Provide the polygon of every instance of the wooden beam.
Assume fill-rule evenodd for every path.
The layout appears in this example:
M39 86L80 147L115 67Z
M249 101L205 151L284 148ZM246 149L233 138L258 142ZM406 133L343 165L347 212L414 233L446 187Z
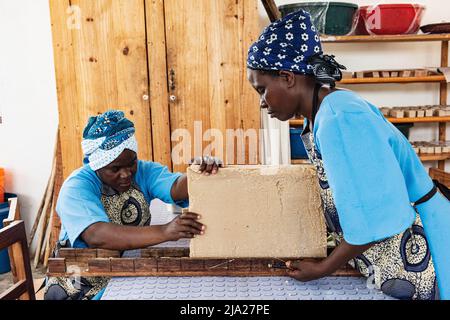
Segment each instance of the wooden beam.
M146 16L147 44L149 84L150 90L149 94L151 115L151 128L153 137L155 137L152 142L153 152L153 160L167 166L172 171L171 150L171 141L170 122L169 99L166 48L166 34L165 25L164 0L145 0Z
M442 161L450 159L450 154L448 153L443 153L439 154L432 154L426 155L428 154L423 155L419 155L420 159L423 161ZM441 169L440 167L439 169Z
M30 263L27 241L24 222L20 220L18 221L14 221L0 231L0 248L9 248L10 257L12 269L14 272L13 277L16 284L24 280L25 284L24 287L20 286L22 291L19 291L18 286L8 293L11 297L13 293L23 294L18 299L35 299Z
M434 82L442 82L442 83L446 81L445 76L441 75L434 75L432 76L410 77L397 77L375 78L377 77L369 78L359 78L343 79L337 83L340 84L369 84L374 83L372 84L381 83L411 83Z
M355 43L378 42L413 42L436 41L446 41L450 40L450 34L418 34L416 35L392 35L378 36L380 35L370 36L361 35L357 36L325 36L321 37L321 43Z
M441 67L448 67L449 40L443 41L441 45ZM441 83L440 86L440 104L443 105L447 105L448 89L448 84L446 83ZM446 123L439 123L439 141L446 141L446 130L447 126ZM442 170L445 170L445 161L441 159L438 163L438 168Z
M187 256L181 256L182 253L186 253L187 248L168 248L167 253L178 256L160 256L166 248L154 247L153 248L141 249L141 258L95 258L87 260L83 257L78 261L62 258L53 258L49 259L49 266L48 275L53 276L59 276L70 275L71 270L81 270L81 276L286 276L286 271L283 263L289 259L285 258L238 258L234 259L228 258L191 258ZM340 276L360 276L360 274L349 266L345 265L332 275ZM74 257L78 256L77 252L81 250L79 249L65 249L64 255ZM84 255L94 255L97 249L84 249ZM323 259L315 259L307 258L303 260L314 261L319 261ZM148 257L143 258L143 251L145 251ZM73 254L68 254L69 250L73 250ZM149 251L154 251L154 254L150 254Z
M281 18L281 16L280 12L277 7L274 0L261 0L262 3L264 7L271 22L273 22Z
M0 294L0 300L15 300L19 295L27 290L26 281L24 280L20 280L4 292Z
M47 275L52 276L65 276L70 275L69 270L74 270L70 267L77 267L81 272L80 276L106 276L110 277L115 276L122 277L151 276L247 276L251 277L256 276L286 276L286 269L283 262L288 259L272 258L253 258L221 259L211 259L189 258L188 257L178 258L162 257L164 258L126 258L110 259L98 258L90 260L87 265L83 263L77 264L62 264L63 259L49 259L49 270ZM333 275L336 276L361 276L359 272L347 265L338 269ZM322 259L303 259L310 261L319 261Z
M66 273L67 269L66 268L66 259L64 258L50 258L48 262L48 273L51 274L55 273L56 274L62 274Z
M387 120L394 124L397 123L435 123L446 122L450 122L450 116L447 116L443 117L431 117L409 118L394 118L388 117ZM289 121L290 126L303 126L304 120L302 119L294 119Z

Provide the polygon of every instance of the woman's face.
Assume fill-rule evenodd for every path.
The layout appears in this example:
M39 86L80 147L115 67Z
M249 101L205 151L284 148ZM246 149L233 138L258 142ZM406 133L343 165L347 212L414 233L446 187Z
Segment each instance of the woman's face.
M127 191L131 186L132 181L135 174L137 170L137 154L133 151L126 149L115 160L108 165L96 171L103 182L111 187L117 191L121 193Z
M295 84L295 75L282 72L278 75L273 75L269 73L265 73L257 70L247 69L247 77L250 83L260 96L260 107L267 110L271 118L276 118L282 121L287 121L295 116L297 107L296 102L292 93L293 86L292 81L293 76Z

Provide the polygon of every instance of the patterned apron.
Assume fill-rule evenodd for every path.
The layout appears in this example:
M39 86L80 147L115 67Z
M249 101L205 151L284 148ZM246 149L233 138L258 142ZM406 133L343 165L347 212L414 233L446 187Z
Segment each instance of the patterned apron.
M102 190L101 201L108 216L111 222L119 225L138 226L146 226L150 225L151 215L149 208L149 204L137 185L133 182L129 190L122 193L118 193L113 189L103 183ZM54 300L82 300L91 299L101 291L107 284L110 278L106 277L61 277L51 277L47 279L45 291L45 299ZM66 241L63 243L58 243L56 251L60 248L71 248L70 242Z
M435 273L427 241L419 215L416 215L416 220L409 229L395 236L378 242L362 254L351 260L349 264L367 278L367 285L381 290L386 294L399 299L409 299L432 300L439 298ZM334 203L332 191L329 186L321 155L316 148L313 135L307 125L301 135L302 140L310 160L317 170L324 213L328 231L335 240L337 245L343 240L343 234L339 220L339 216Z

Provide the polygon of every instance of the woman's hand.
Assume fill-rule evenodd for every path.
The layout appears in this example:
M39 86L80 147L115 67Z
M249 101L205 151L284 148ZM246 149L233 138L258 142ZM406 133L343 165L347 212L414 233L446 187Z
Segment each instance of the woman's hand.
M326 259L319 262L298 260L292 261L287 261L286 263L287 269L288 267L287 273L289 276L303 282L309 281L321 278L328 275L327 269L325 263Z
M182 238L193 238L197 235L204 234L205 226L196 220L200 219L200 215L190 212L186 212L177 217L167 224L162 226L165 239L164 241L176 241Z
M327 258L319 262L309 261L303 261L299 260L286 262L286 266L288 267L288 275L300 281L308 281L320 278L331 274L337 270L348 262L369 249L375 244L371 243L363 245L352 245L343 240L332 252Z
M204 175L216 174L218 172L219 168L219 167L223 167L223 162L219 158L210 156L206 156L202 157L197 157L191 160L191 164L197 165L201 165L200 166L198 171Z

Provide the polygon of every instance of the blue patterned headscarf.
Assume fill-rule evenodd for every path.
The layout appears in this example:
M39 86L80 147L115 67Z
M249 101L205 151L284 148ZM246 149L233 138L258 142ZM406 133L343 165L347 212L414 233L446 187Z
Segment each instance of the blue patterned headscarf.
M113 162L126 148L137 153L137 142L134 135L135 131L134 124L129 120L125 118L123 111L111 110L94 117L90 117L83 133L82 149L85 156L83 162L88 165L95 171L104 167Z
M248 52L247 67L251 69L268 71L273 70L284 70L293 72L299 74L304 74L313 75L319 82L332 84L333 86L335 81L339 81L342 77L341 69L346 69L334 61L334 56L323 55L319 34L316 28L313 24L310 14L301 9L287 15L282 19L275 21L265 28L257 41L250 47Z

